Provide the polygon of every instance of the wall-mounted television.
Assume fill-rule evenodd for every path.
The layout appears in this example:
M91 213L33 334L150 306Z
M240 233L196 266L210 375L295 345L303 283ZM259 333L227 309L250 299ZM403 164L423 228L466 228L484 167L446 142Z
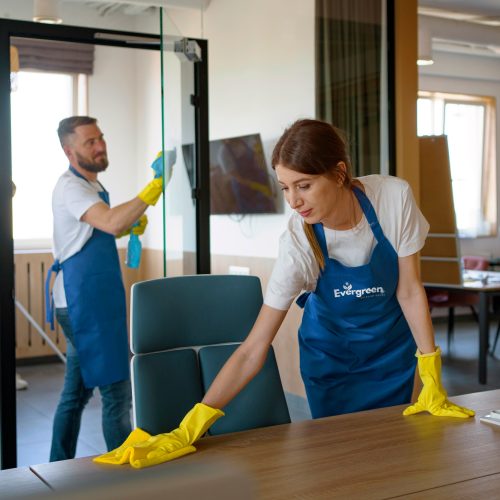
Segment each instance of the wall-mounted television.
M264 155L260 134L252 134L248 135L228 138L211 141L209 145L210 157L210 183L211 215L234 214L263 214L276 213L276 198ZM182 148L187 171L192 185L194 185L193 156L193 150L192 145L186 145Z

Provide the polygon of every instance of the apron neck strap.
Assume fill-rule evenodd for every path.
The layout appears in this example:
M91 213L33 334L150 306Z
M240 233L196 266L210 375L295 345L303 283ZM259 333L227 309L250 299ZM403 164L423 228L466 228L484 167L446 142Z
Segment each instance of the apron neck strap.
M378 243L384 239L383 232L372 204L364 192L360 188L353 186L353 191L358 201L374 235ZM313 224L313 229L325 259L329 259L325 235L323 226L321 223Z
M98 192L98 193L100 197L105 203L109 205L110 203L109 198L109 194L101 183L97 180L96 181L99 185L101 187L102 191ZM90 184L90 181L86 178L71 165L70 164L69 169L72 173L78 177L83 179Z
M377 242L381 241L384 237L382 229L380 225L373 206L368 198L365 193L361 189L356 186L353 186L353 191L359 203L374 235L377 241Z
M328 260L328 252L327 248L326 239L323 226L321 223L315 223L317 224L313 224L313 228L315 235L325 259L325 261Z

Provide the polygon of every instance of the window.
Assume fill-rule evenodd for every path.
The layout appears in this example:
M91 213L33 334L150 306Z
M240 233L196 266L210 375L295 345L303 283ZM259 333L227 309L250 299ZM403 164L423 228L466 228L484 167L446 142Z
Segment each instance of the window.
M11 97L12 162L13 168L12 177L17 189L13 202L13 231L16 248L50 248L52 236L52 219L51 194L58 178L67 167L67 160L60 146L56 131L60 120L65 117L78 113L85 113L86 103L82 96L85 96L86 76L47 72L21 71L17 74Z
M419 92L417 113L418 119L418 135L447 135L457 228L461 237L496 236L497 223L496 180L495 102L494 98L430 92Z

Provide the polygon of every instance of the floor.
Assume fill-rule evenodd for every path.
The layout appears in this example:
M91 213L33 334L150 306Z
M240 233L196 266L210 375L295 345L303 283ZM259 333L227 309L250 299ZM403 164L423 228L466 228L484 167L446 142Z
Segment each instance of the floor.
M29 366L20 366L18 371L29 383L29 389L17 392L18 466L48 462L50 446L52 420L63 383L64 368L61 363ZM438 345L442 346L443 358L443 383L450 396L500 388L500 344L497 348L497 358L488 357L488 385L480 385L477 380L477 324L471 321L463 321L457 320L455 338L451 348L451 353L447 351L445 330L446 326L443 322L436 325L436 337ZM84 411L77 451L77 457L99 454L105 451L104 440L102 436L100 420L101 416L100 399L97 391ZM308 417L307 405L304 399L293 395L288 399L292 420L297 421ZM492 337L495 329L492 325Z

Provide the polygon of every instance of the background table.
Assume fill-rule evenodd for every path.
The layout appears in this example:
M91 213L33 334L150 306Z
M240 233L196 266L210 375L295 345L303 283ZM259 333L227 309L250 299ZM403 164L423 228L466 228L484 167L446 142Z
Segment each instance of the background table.
M500 406L500 389L456 397L451 400L477 410L476 418L467 419L445 418L423 414L407 417L402 417L403 406L306 421L203 439L197 444L198 452L175 461L144 470L135 470L128 466L106 466L93 463L90 458L86 458L33 466L32 470L57 492L78 480L90 485L97 481L110 480L114 481L134 477L140 480L146 474L164 475L168 485L168 477L211 464L230 463L245 474L249 483L254 485L257 499L314 499L353 498L382 499L413 495L413 498L458 498L456 492L469 491L483 493L500 490L500 427L479 422L479 417ZM242 493L247 490L242 482Z
M478 379L480 384L487 384L487 361L490 319L490 298L495 295L500 295L500 272L482 271L477 271L467 270L464 274L464 285L433 283L424 283L425 288L430 289L441 289L455 291L473 292L479 294L479 309L478 313L479 323L479 329L478 370ZM481 278L489 279L484 283Z

